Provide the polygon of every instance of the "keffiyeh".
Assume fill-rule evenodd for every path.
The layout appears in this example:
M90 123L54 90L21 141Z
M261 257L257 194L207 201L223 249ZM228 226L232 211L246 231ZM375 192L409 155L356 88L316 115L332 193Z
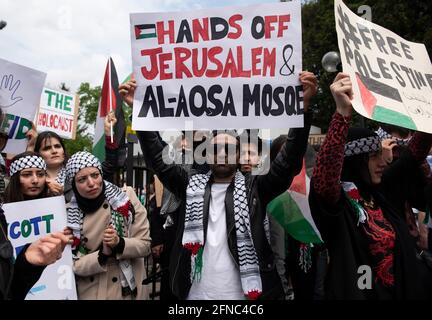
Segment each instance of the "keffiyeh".
M262 292L262 285L257 254L253 242L249 217L249 210L244 176L237 170L234 180L234 190L233 194L234 204L234 213L240 273L241 282L244 294L251 300L257 299ZM200 277L203 263L204 235L203 213L204 205L204 196L205 188L210 178L210 174L195 174L190 178L186 193L186 209L184 233L182 240L183 247L191 252L191 281L200 281Z
M35 155L28 155L30 156L25 156L18 159L12 162L10 166L10 176L12 176L18 172L22 171L24 169L33 168L37 168L41 169L46 170L46 164L42 157Z
M104 181L105 189L104 195L110 206L111 214L111 225L116 229L117 233L120 237L129 237L133 216L132 212L133 210L132 205L127 195L120 188L109 182ZM78 259L82 256L86 255L88 251L81 242L83 229L84 213L79 207L75 196L73 196L67 210L67 226L72 229L73 237L74 241L72 247L73 258ZM75 175L82 169L88 167L94 167L102 171L100 162L95 156L87 152L78 152L70 158L66 166L66 171L67 179L73 183ZM124 293L136 295L137 289L131 263L130 260L123 259L118 262L121 270L120 278L122 287Z

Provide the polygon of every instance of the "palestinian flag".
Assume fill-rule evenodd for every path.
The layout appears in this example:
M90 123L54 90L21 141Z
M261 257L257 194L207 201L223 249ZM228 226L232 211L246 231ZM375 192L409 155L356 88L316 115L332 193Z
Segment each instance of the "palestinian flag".
M289 190L280 195L268 204L267 211L284 229L286 233L290 234L295 239L303 243L321 243L323 242L320 234L312 218L308 200L310 181L306 174L305 163L303 163L302 171L295 177Z
M106 116L111 110L115 111L117 122L113 130L114 133L113 138L116 143L119 147L123 146L125 142L125 133L126 127L122 104L123 104L121 97L118 91L118 87L119 85L116 70L113 62L111 58L109 58L106 68L103 83L96 122L95 134L93 144L93 154L101 161L105 161L105 145L104 122Z
M356 73L356 79L359 89L363 106L371 119L378 121L403 127L414 130L418 130L413 120L408 116L400 112L395 111L398 110L405 111L406 109L399 91L395 88L374 79L364 76L359 73ZM391 105L393 109L386 108L382 105Z
M135 35L136 39L156 38L157 37L156 30L156 25L154 24L143 24L139 25L135 25L134 28Z

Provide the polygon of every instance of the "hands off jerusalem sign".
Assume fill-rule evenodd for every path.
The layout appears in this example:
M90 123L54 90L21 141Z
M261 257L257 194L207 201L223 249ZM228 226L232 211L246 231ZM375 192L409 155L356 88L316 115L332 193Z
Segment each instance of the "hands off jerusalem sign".
M432 66L426 49L423 44L411 42L380 26L365 20L352 13L341 0L335 0L335 14L339 48L344 72L350 74L354 94L352 103L355 110L367 118L416 130L432 133Z
M133 70L139 88L135 90L132 129L140 130L184 129L186 121L192 121L193 129L254 128L282 128L303 126L303 92L298 77L302 69L301 23L301 6L300 1L243 7L231 7L176 13L139 13L130 15Z

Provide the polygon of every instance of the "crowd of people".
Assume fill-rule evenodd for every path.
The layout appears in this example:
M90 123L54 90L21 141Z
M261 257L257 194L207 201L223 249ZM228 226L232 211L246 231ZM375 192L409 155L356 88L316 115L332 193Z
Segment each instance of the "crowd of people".
M14 157L7 168L10 178L1 202L8 203L64 195L68 226L63 231L51 233L26 246L15 259L7 233L7 215L0 213L0 298L5 299L23 299L38 279L46 266L58 260L67 245L71 246L78 299L149 299L149 293L143 284L146 277L145 258L151 255L159 263L161 272L160 300L196 300L293 299L302 300L327 299L424 299L432 296L432 275L427 221L432 200L430 167L426 159L432 147L432 135L381 124L376 132L368 129L351 127L353 112L351 101L353 94L351 80L347 74L339 73L330 87L336 106L325 140L317 153L313 149L306 159L306 174L311 177L309 203L313 219L322 237L321 244L304 243L277 224L267 209L269 203L288 189L303 167L313 115L309 107L311 100L318 90L317 79L312 72L299 73L299 80L303 86L304 126L290 130L272 142L269 155L263 153L263 143L254 130L228 131L183 133L173 147L167 144L156 131L136 131L148 167L163 186L161 204L156 199L137 194L131 186L118 186L113 183L113 175L117 168L117 144L110 139L110 128L117 120L112 112L105 118L106 158L102 163L91 153L80 151L69 157L63 139L53 132L28 132L28 150ZM136 81L130 80L118 88L125 102L132 107ZM196 149L205 146L201 161L196 161ZM0 134L0 146L2 150L7 142L7 135ZM268 170L260 171L267 160ZM193 162L185 161L191 155Z

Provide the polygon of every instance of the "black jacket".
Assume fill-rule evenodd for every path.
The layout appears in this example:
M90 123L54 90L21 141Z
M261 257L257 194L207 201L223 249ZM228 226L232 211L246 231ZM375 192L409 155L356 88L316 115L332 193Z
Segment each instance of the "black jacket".
M288 189L293 179L301 171L303 158L306 150L311 120L311 114L307 113L305 117L305 124L304 128L291 129L288 136L288 140L270 167L269 174L258 176L246 175L246 184L250 214L252 236L258 259L263 288L262 299L282 299L284 295L280 279L276 270L272 250L265 234L263 221L266 215L266 206L273 199ZM178 225L176 239L170 261L171 288L174 294L181 299L186 299L191 286L190 277L190 252L182 247L182 240L184 225L186 190L190 176L194 174L193 170L189 175L181 166L165 164L162 158L163 146L156 132L149 132L137 131L140 144L149 166L154 170L163 184L167 188L183 201L179 212ZM231 253L238 266L237 244L234 219L233 192L234 186L232 182L227 191L225 199L228 236L228 245ZM207 231L209 205L211 193L211 178L206 187L204 197L204 243Z
M32 265L26 260L24 254L27 249L28 245L23 248L13 264L13 252L6 234L7 230L7 225L3 210L0 209L0 291L0 300L12 299L17 300L23 300L28 292L40 277L45 267L41 267Z

